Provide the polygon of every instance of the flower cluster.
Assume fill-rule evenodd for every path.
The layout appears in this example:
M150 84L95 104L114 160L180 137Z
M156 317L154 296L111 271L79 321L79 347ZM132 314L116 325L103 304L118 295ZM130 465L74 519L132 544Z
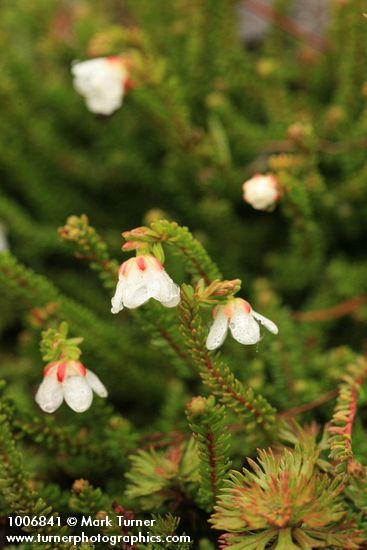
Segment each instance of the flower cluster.
M67 339L68 328L66 323L62 323L58 329L50 329L44 332L41 347L42 356L47 363L44 373L44 379L40 386L36 395L36 401L44 412L53 413L64 400L76 412L83 412L91 406L94 392L101 397L107 397L107 390L96 375L85 368L79 360L81 338ZM180 287L172 280L163 267L164 255L162 245L156 239L156 235L147 228L139 228L123 234L126 240L122 250L129 251L135 249L137 255L123 262L118 271L118 280L115 293L111 300L111 312L117 315L123 308L134 309L140 307L151 299L158 301L165 307L170 308L176 307L180 301ZM256 344L260 339L260 324L274 334L278 333L278 327L270 320L253 310L249 303L241 298L235 298L234 294L240 289L241 281L237 279L230 281L221 281L216 279L206 286L203 280L199 281L196 290L197 296L203 305L217 304L213 311L214 320L206 341L206 347L213 351L222 345L229 330L239 343L247 345Z
M110 115L122 106L123 99L129 80L129 75L128 64L125 58L120 56L114 56L110 57L100 57L81 62L74 62L71 71L74 78L73 83L75 90L85 98L88 109L93 113L105 115Z
M115 315L125 307L131 309L139 307L152 298L158 301L165 307L176 307L180 301L180 290L165 271L161 262L154 256L150 254L140 254L124 262L119 269L119 278L114 296L111 301L112 306L111 310ZM259 323L275 335L279 332L277 326L270 320L253 310L248 302L240 298L234 298L230 295L225 304L216 306L213 311L214 321L207 338L206 345L209 350L215 350L223 344L229 328L234 338L240 343L247 345L256 344L260 339L260 328ZM236 279L224 288L231 289L236 292L239 286L240 281ZM126 251L136 245L135 241L128 242L123 246ZM219 282L215 282L207 288L215 292ZM207 296L204 302L210 302ZM202 295L207 294L199 289Z

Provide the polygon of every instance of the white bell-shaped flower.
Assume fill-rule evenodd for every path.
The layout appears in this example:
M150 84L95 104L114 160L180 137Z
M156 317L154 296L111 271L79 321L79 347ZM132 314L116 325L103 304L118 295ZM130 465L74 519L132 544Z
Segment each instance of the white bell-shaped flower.
M38 404L43 411L49 413L56 411L65 399L66 403L76 412L80 413L86 411L91 405L93 398L93 391L98 395L103 398L107 397L107 390L98 377L91 371L85 368L83 364L78 361L69 360L71 361L59 361L50 363L45 367L44 374L44 379L40 385L36 394L35 399Z
M112 313L117 313L125 307L132 309L137 308L152 298L158 301L165 307L173 307L177 306L180 300L180 290L179 286L175 284L166 272L160 262L152 255L141 255L129 259L122 264L119 271L119 279L114 296L111 301L112 307L111 309Z
M240 298L237 298L230 301L225 305L219 305L213 311L214 321L211 327L207 338L206 345L209 350L214 350L222 345L227 335L228 329L231 331L233 338L242 344L249 345L255 344L261 339L259 323L274 334L278 334L278 327L270 320L253 310L248 302Z
M71 71L74 78L73 83L75 90L85 98L88 109L92 112L98 114L109 115L121 107L128 80L128 72L125 60L121 57L101 57L81 62L74 62L71 68Z
M277 179L272 174L265 175L257 174L243 184L243 197L245 201L251 205L254 209L270 211L273 210L277 201L280 197L280 191Z

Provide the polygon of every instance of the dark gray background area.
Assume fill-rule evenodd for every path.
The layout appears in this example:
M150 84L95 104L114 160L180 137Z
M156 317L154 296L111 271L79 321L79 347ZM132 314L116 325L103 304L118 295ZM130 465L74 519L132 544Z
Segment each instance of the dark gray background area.
M329 11L332 0L293 0L291 9L289 16L306 29L314 32L323 36L328 20ZM255 14L251 7L246 7L246 0L244 0L237 8L238 12L240 35L243 40L248 43L257 42L265 35L271 24L270 20ZM273 6L272 0L252 0L252 4Z

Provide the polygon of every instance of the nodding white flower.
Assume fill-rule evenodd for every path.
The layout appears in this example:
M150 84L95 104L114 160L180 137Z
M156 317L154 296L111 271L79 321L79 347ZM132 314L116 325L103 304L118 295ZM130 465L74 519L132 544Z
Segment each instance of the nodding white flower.
M91 371L85 368L83 364L78 361L70 360L68 361L60 361L49 363L44 370L44 379L40 385L36 394L35 399L38 404L43 411L49 413L56 411L65 399L66 403L76 412L80 413L86 411L91 405L93 398L93 391L98 395L103 398L107 397L107 390L98 377Z
M248 302L240 298L236 298L223 305L216 306L213 311L214 322L211 327L207 338L206 345L209 350L214 350L222 345L226 337L229 328L234 339L242 344L249 345L255 344L261 339L259 323L274 334L278 334L278 327L270 320L253 310Z
M109 115L121 107L128 80L128 71L126 65L126 61L121 57L116 56L114 57L101 57L81 62L74 62L71 69L72 74L74 77L73 83L75 90L85 98L88 109L93 112L99 114Z
M160 262L152 255L142 255L128 259L122 264L119 270L119 280L117 285L115 294L111 301L112 306L111 313L117 313L122 310L124 306L131 309L139 307L151 298L161 302L164 307L173 307L177 306L180 300L180 291L179 286L175 284L166 272Z
M265 210L269 211L273 210L277 201L280 197L280 191L277 179L272 174L265 175L257 174L243 184L243 199L255 209L260 210Z

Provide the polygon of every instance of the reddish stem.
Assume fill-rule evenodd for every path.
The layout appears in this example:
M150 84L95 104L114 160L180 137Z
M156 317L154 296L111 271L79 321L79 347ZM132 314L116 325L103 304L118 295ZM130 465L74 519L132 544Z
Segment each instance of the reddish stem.
M354 421L357 410L358 398L358 392L357 394L358 387L362 385L367 374L367 368L364 373L359 378L355 380L355 382L351 390L351 402L350 406L349 411L348 421L344 428L343 433L351 436Z
M289 17L279 12L270 6L258 0L244 0L244 3L248 9L257 15L276 24L283 30L294 37L305 40L313 47L320 50L328 49L329 45L328 41L318 34L304 27Z
M217 481L216 464L216 460L214 448L214 438L213 433L210 429L207 436L207 437L209 457L209 460L211 472L210 473L212 490L213 492L213 496L215 497L217 493Z
M226 383L209 360L206 364L208 370L222 388L224 392L229 393L234 399L240 403L257 417L261 414L254 408L252 404L247 401L230 386Z
M179 250L187 257L201 277L204 281L206 285L209 285L212 281L205 271L202 268L199 262L196 258L191 256L187 248L183 246L178 246Z
M158 432L157 433L146 436L142 439L142 443L147 440L147 443L142 444L141 448L145 450L154 449L163 449L168 447L177 446L185 440L185 436L179 432L172 432L172 434L166 434Z
M343 432L346 434L351 436L352 432L353 424L357 409L357 398L358 400L357 391L357 385L361 384L359 383L361 382L356 381L355 385L352 387L351 392L351 401L348 420Z
M360 377L356 379L351 389L351 400L348 411L348 419L344 427L340 426L331 425L328 431L333 434L336 434L342 436L348 436L343 439L346 446L350 451L352 453L352 444L351 439L353 427L354 422L357 411L358 399L358 387L362 385L367 375L367 368ZM351 455L348 460L348 464L352 463L353 458L351 453Z
M367 294L363 294L350 299L346 300L330 308L305 312L298 311L293 313L292 316L297 320L305 322L315 322L333 320L352 313L367 302Z
M160 334L166 341L181 359L185 361L189 366L192 369L192 365L189 357L180 347L173 339L170 335L164 328L163 326L158 326L158 330Z
M324 404L333 399L338 395L338 390L331 390L331 391L310 402L306 403L279 413L278 416L281 417L291 416L295 416L313 409Z

